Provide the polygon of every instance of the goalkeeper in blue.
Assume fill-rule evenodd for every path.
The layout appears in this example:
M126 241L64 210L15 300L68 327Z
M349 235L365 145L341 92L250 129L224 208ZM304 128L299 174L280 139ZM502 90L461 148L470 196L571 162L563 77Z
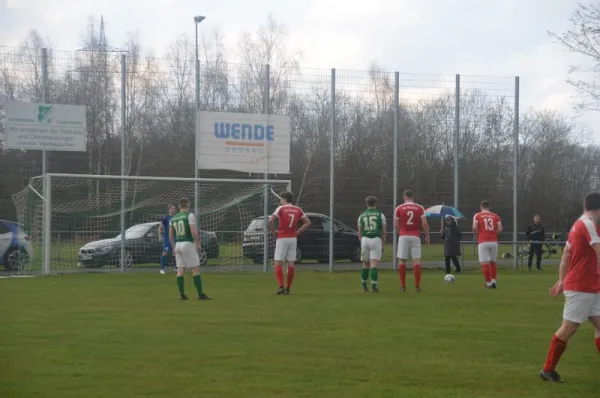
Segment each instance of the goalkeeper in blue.
M377 267L383 253L383 249L386 239L386 220L384 214L376 208L377 200L374 196L368 196L365 201L367 208L358 218L358 229L359 239L361 243L362 268L361 277L362 287L364 292L370 292L367 286L369 275L371 279L371 291L375 293L379 292L378 285L378 271Z
M173 249L170 242L169 231L170 221L172 217L176 214L176 206L171 203L168 207L168 215L163 217L159 226L159 233L162 237L163 247L162 254L160 260L160 273L165 275L165 270L170 258L174 255L173 253Z

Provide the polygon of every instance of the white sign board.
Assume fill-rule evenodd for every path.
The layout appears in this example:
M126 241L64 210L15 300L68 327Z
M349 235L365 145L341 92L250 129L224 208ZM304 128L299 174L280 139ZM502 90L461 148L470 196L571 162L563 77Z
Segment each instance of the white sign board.
M86 107L78 105L68 105L10 102L6 104L5 115L6 144L8 148L15 149L61 151L86 151Z
M290 168L291 122L289 116L258 114L250 114L201 111L197 113L196 150L196 160L198 169L229 170L256 173L289 174Z

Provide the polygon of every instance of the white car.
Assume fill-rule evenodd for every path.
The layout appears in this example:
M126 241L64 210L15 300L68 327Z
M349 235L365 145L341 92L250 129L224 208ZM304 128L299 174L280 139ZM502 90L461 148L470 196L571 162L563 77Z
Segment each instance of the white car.
M0 220L0 265L4 266L7 270L20 270L28 264L33 255L33 248L28 235L23 230L21 225L15 222L10 221Z

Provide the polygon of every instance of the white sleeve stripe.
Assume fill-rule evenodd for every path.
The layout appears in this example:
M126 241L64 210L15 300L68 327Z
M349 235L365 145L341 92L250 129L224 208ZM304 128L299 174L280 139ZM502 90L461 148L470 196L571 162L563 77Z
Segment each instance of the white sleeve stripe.
M582 221L586 227L588 232L590 236L590 245L593 245L597 243L600 243L600 237L597 232L596 227L591 219L583 219Z

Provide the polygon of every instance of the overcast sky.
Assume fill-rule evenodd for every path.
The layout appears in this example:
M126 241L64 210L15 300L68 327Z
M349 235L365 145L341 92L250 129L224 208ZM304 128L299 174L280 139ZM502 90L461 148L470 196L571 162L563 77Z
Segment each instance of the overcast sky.
M376 61L386 70L413 73L437 73L477 75L521 76L521 108L549 108L571 116L574 92L565 82L570 64L578 63L580 59L564 52L550 40L546 30L561 32L569 28L568 18L577 6L578 0L501 0L496 1L466 0L293 0L225 0L213 1L174 0L33 0L0 0L0 45L18 45L33 27L50 40L56 49L71 50L79 48L89 17L104 15L108 40L116 47L122 45L130 33L136 32L144 45L159 54L181 33L194 34L193 16L199 14L208 17L200 26L206 32L218 25L228 46L233 47L243 31L254 31L271 13L275 20L286 25L289 32L289 47L302 50L302 66L359 70L366 69L372 61ZM594 132L594 141L600 145L600 113L589 112L576 121Z

